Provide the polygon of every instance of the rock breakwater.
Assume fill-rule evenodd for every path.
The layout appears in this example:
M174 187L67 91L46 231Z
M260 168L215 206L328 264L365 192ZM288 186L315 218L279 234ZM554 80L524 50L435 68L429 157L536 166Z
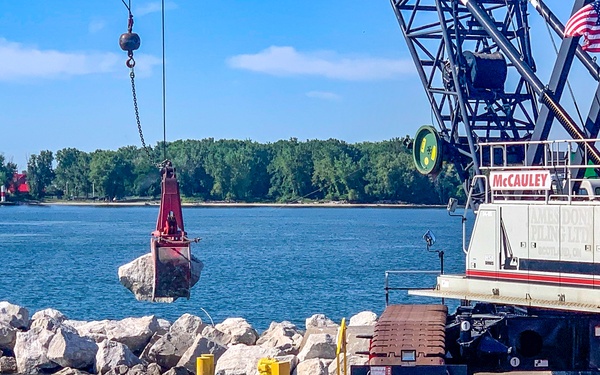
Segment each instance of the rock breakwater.
M4 301L0 303L0 373L80 375L90 374L125 375L195 374L196 358L203 354L213 354L216 362L215 375L256 375L258 359L267 357L290 362L293 374L300 375L327 375L336 373L336 342L339 326L322 314L316 314L306 319L306 326L301 328L287 321L271 323L268 329L259 334L244 318L229 318L213 326L204 323L200 317L190 314L185 314L171 322L151 316L119 320L83 321L69 319L57 310L49 309L38 311L31 316L27 308ZM347 330L348 364L365 364L368 357L353 353L368 351L368 341L356 336L372 334L377 317L373 312L363 312L351 318Z

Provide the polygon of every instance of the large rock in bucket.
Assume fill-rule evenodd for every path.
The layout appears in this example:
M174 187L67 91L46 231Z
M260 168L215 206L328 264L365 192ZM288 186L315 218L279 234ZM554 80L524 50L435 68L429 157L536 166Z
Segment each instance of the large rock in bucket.
M118 272L120 282L135 295L136 299L142 301L152 301L152 296L154 277L154 267L152 254L148 253L136 259L131 262L119 267ZM201 272L203 268L203 263L192 255L191 262L191 288L199 281ZM178 297L166 297L164 298L157 298L155 302L163 302L170 303L175 301Z

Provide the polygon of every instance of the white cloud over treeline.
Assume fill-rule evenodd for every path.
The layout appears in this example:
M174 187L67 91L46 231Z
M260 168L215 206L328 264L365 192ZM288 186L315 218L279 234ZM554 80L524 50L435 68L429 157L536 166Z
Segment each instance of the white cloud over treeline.
M415 72L414 66L411 60L391 59L367 57L345 57L333 52L299 52L294 47L286 46L272 46L254 54L242 54L231 57L226 61L231 68L243 69L278 76L292 76L303 75L320 76L332 79L358 81L389 79L397 78Z

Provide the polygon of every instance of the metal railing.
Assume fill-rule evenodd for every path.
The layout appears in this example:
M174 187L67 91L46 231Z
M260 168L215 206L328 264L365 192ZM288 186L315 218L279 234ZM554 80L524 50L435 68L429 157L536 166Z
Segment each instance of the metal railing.
M481 143L479 148L480 170L488 177L485 181L485 197L492 202L499 200L510 200L516 203L520 201L547 203L564 203L569 204L574 201L590 201L600 197L592 191L590 195L580 195L579 186L585 181L600 181L596 179L582 178L582 171L600 171L600 165L592 162L588 152L600 139L583 140L523 141L497 142ZM491 174L499 172L525 172L545 171L550 176L551 188L537 189L505 190L492 188L492 181L488 179ZM527 165L527 155L530 148L542 146L543 157L540 165Z
M389 278L390 274L411 275L418 275L429 274L437 276L441 275L440 270L389 270L385 272L385 294L386 306L390 305L389 304L389 291L405 291L423 289L426 287L417 287L413 286L407 287L402 286L400 287L389 287ZM443 298L442 301L443 304Z

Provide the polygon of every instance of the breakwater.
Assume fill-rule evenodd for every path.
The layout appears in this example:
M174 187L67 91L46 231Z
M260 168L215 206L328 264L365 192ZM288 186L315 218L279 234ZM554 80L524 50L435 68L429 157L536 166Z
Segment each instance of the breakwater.
M321 313L307 318L302 328L288 321L272 322L267 329L260 333L242 317L232 317L215 324L207 324L198 316L186 313L172 322L152 316L133 317L117 320L83 321L74 319L54 309L44 309L30 315L30 310L3 300L0 304L0 373L36 374L41 373L54 373L62 375L97 374L134 375L195 374L196 358L204 354L213 354L215 359L215 374L220 375L256 375L258 360L267 357L289 362L293 372L298 375L326 375L336 373L336 348L339 325ZM368 340L356 337L371 334L377 318L374 312L364 311L350 318L348 329L348 364L364 364L368 360L366 356L353 353L368 350Z

